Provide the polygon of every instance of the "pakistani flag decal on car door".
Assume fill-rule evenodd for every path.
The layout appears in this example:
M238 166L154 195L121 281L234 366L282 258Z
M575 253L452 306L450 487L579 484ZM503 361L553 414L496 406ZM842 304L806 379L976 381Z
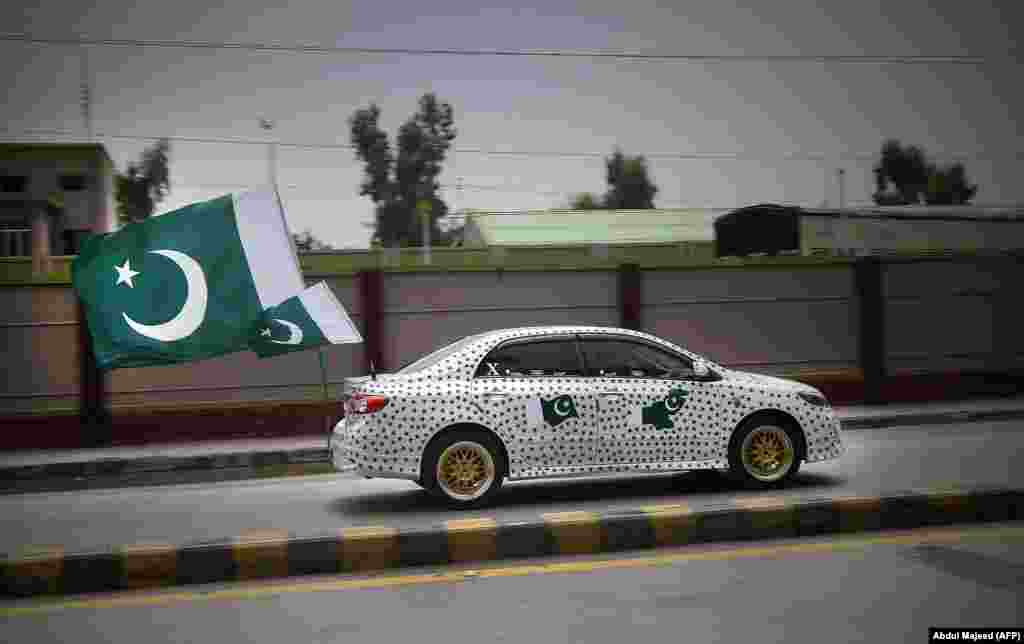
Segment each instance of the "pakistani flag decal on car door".
M538 426L545 423L554 428L569 418L579 418L573 399L567 393L550 400L546 400L539 398L530 398L527 403L527 418L529 426Z
M676 414L683 406L688 392L680 388L675 388L670 390L665 398L648 405L633 410L631 414L630 426L651 425L658 429L672 429L674 425L670 417Z

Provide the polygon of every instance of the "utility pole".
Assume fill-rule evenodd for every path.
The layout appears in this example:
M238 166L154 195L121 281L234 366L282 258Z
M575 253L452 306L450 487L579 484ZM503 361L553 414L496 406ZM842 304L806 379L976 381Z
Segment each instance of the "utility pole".
M429 265L431 261L431 219L432 205L430 201L422 197L417 201L416 210L421 220L422 232L421 248L422 260L425 265Z
M837 171L837 176L839 192L839 208L841 209L845 207L845 169L839 168Z
M84 126L86 130L88 140L91 144L94 140L94 135L91 102L91 82L88 58L88 45L82 45L81 64L80 99L80 103Z
M270 185L274 187L275 191L277 190L277 142L273 140L267 142L267 149L268 171ZM273 120L262 118L258 121L261 128L272 136L272 131L276 124Z

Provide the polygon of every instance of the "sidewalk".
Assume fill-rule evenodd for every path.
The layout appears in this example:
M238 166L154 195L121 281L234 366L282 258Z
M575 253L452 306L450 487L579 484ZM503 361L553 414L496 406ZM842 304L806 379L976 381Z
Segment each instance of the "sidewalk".
M0 480L7 481L49 478L105 476L115 476L148 472L164 472L299 465L328 462L327 434L320 436L285 438L240 439L224 441L89 449L57 450L29 450L0 452ZM836 406L835 411L845 429L881 428L906 424L927 424L1024 418L1024 396L1015 397L915 404Z

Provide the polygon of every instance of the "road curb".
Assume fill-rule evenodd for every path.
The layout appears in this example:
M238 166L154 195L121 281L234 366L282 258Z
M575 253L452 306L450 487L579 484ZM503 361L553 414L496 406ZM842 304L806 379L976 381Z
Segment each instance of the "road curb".
M842 429L882 428L910 424L918 425L931 424L945 424L967 422L1008 420L1024 418L1024 409L1015 410L992 410L958 411L927 413L912 413L881 415L871 417L853 418L842 420Z
M274 466L299 465L330 462L327 448L306 448L295 450L280 450L249 452L237 452L176 457L152 457L124 459L114 458L0 468L0 485L45 478L67 478L109 476L113 477L148 472L200 471L233 468L254 470Z
M0 595L8 598L102 592L279 578L317 574L362 573L415 566L494 561L528 557L593 554L724 541L785 538L966 523L1024 520L1024 489L981 488L968 490L914 490L881 495L794 500L758 494L717 503L661 505L609 513L569 512L543 514L531 520L503 522L488 518L455 519L428 528L401 530L386 526L346 527L333 534L308 537L277 531L247 532L230 539L176 546L169 544L134 544L103 552L73 553L57 548L37 549L3 559L0 577Z
M47 479L69 479L99 477L113 477L144 473L199 472L222 469L250 470L255 471L275 466L305 465L331 462L327 448L306 448L295 450L281 450L250 452L239 452L181 457L151 457L136 459L108 459L10 467L0 467L0 491L16 491L19 482ZM965 422L1007 420L1024 418L1024 408L1015 410L990 410L925 413L906 413L842 419L842 429L869 429L912 424L943 424Z

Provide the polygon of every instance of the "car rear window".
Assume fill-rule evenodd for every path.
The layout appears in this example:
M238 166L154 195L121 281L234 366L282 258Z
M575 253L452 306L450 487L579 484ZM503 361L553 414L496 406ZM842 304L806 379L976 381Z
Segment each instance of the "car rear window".
M568 338L518 341L501 346L491 352L480 365L476 373L476 377L490 377L583 376L583 370L574 339Z
M432 352L405 366L396 372L399 374L407 374L421 371L435 365L444 359L456 353L478 339L481 336L479 334L464 337Z

